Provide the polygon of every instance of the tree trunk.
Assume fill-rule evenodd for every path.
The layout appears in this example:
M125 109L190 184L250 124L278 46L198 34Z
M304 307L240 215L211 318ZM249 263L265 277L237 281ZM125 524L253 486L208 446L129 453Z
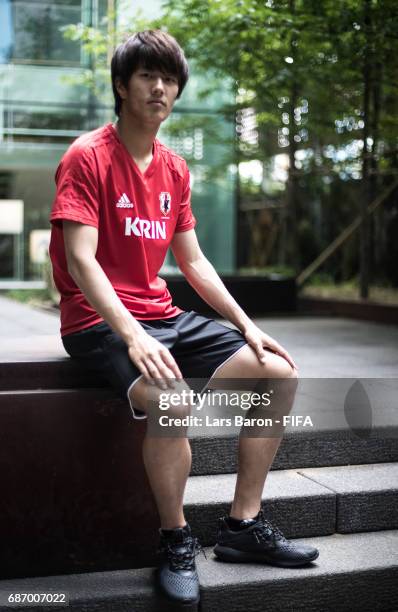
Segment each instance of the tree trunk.
M373 122L372 127L373 139L371 165L372 172L370 177L371 187L371 199L374 200L379 190L378 161L377 151L379 139L379 126L382 90L383 68L382 64L379 60L375 65L375 71L372 91L373 111ZM384 238L383 234L384 220L384 208L380 208L374 215L374 234L373 247L375 270L379 277L380 267L384 250Z
M363 100L363 119L364 123L363 136L362 175L361 213L364 219L361 225L360 236L360 297L364 299L368 298L369 290L369 234L370 220L366 212L367 207L370 202L370 190L369 171L370 153L368 150L368 139L370 135L371 118L370 113L370 103L372 72L371 59L371 0L364 0L364 11L365 33L366 39L364 49L363 74L363 83L364 87Z
M296 273L298 273L300 263L298 259L297 228L297 175L295 165L295 155L297 148L297 143L295 139L296 133L295 110L298 105L298 99L299 85L296 76L296 70L297 48L295 44L295 38L293 33L290 43L290 53L293 60L292 67L292 76L289 100L289 161L288 178L286 190L285 237L285 244L286 260L289 265L293 267ZM292 14L295 14L295 0L290 0L289 5Z

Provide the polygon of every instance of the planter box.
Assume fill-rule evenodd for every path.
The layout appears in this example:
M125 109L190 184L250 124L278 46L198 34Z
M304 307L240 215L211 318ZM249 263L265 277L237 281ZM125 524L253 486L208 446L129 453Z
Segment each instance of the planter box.
M297 299L295 278L288 278L277 275L269 277L253 276L225 275L222 279L228 290L238 303L249 316L259 316L269 313L297 312ZM204 302L192 288L183 276L176 275L164 276L170 292L173 297L173 302L184 310L195 310L207 316L220 317L209 305Z
M342 300L331 298L298 297L298 311L302 314L337 316L390 324L398 324L398 306L366 301Z

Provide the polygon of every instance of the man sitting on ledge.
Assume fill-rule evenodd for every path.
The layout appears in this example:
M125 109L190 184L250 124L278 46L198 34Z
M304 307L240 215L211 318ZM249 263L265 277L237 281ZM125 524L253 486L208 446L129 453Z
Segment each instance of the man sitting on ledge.
M65 153L56 172L57 191L51 214L52 230L50 252L55 283L61 295L61 334L65 350L73 357L95 366L129 402L134 419L146 419L165 389L188 390L185 378L206 379L208 389L219 388L223 380L243 379L260 382L269 379L284 379L293 382L284 398L287 411L292 406L297 383L297 367L286 350L254 324L228 292L214 268L201 251L194 228L196 222L191 210L189 170L185 161L157 140L156 136L162 122L166 120L188 81L188 67L183 52L173 37L162 31L144 31L131 36L117 48L112 59L111 74L117 120L78 138ZM183 516L183 495L191 464L191 450L187 436L152 436L147 433L143 445L143 459L160 517L160 558L156 585L173 602L194 603L199 602L199 586L194 558L201 547ZM221 518L215 553L222 561L255 561L289 567L303 565L317 559L318 551L311 546L289 542L280 531L265 519L261 506L262 488L282 437L241 436L239 442L239 463L235 494L229 516ZM186 312L174 305L166 284L158 275L169 245L179 267L192 287L213 309L238 328L232 329L193 311ZM182 417L190 414L190 404L170 407L169 416Z

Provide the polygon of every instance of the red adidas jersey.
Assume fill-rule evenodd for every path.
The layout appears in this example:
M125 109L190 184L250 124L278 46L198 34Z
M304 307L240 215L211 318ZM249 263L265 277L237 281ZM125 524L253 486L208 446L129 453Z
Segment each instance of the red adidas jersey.
M103 320L88 302L68 272L63 239L62 220L70 220L96 227L98 231L98 245L96 257L124 306L138 319L157 319L173 317L183 311L174 305L165 281L158 275L174 233L194 229L196 222L191 210L189 172L185 161L155 139L152 160L145 172L141 172L119 137L113 125L109 124L78 138L70 147L58 166L55 177L57 189L50 217L52 228L49 252L53 268L54 281L61 295L61 335L69 334L96 324Z

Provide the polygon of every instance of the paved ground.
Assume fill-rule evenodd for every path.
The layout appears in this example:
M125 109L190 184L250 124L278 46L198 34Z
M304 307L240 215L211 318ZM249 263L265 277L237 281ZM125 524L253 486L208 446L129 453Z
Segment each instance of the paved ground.
M299 367L300 377L358 377L393 378L398 376L398 326L336 318L292 316L284 318L266 318L256 319L257 324L287 349L292 355ZM36 309L0 296L0 361L11 360L40 359L44 356L58 358L66 356L60 339L58 315Z

